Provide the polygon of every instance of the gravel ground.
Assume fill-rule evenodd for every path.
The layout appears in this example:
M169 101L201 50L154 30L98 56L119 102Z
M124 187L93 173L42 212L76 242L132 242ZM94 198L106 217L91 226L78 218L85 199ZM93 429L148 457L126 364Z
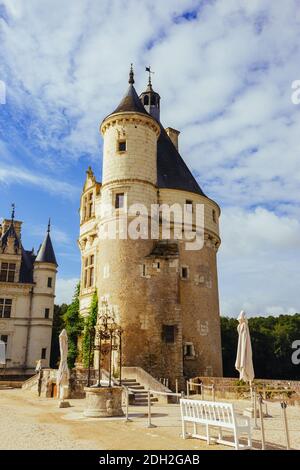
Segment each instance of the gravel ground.
M129 407L131 421L126 423L123 418L104 419L88 418L83 417L84 400L70 400L71 408L59 409L56 400L35 397L29 392L18 389L0 389L0 424L1 434L0 449L95 449L99 450L128 449L168 450L177 449L203 450L208 449L231 449L227 446L215 445L207 446L206 442L195 439L188 439L184 440L180 437L181 427L179 405L162 405L156 404L152 409L153 414L152 422L156 427L149 429L147 425L147 409L143 407ZM268 406L271 417L264 420L266 431L267 448L274 449L283 449L285 445L285 438L281 416L281 411L279 403L273 403ZM300 406L286 408L290 433L291 447L295 449L300 449ZM261 435L260 430L253 430L253 437L254 448L260 449L261 443ZM249 401L235 401L235 408L240 411L249 406Z

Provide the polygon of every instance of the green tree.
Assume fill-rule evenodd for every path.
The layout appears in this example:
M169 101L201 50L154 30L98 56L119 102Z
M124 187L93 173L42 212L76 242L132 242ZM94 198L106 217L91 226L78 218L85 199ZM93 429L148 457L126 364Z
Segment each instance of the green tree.
M83 363L85 367L89 367L89 359L90 345L91 339L93 342L93 337L91 338L90 332L93 331L95 326L97 322L98 308L98 298L97 291L95 291L92 300L90 308L89 314L85 321L82 345ZM94 352L92 349L91 354L91 362L93 362Z
M265 317L264 316L249 318L249 327L251 338L255 374L256 378L281 379L299 380L300 373L299 366L292 363L291 358L293 352L292 345L293 341L300 339L300 314L282 315L278 317L271 316ZM238 339L237 329L238 321L232 318L222 317L221 322L222 347L223 365L224 376L231 377L237 377L238 373L234 368Z
M70 368L74 367L76 359L78 355L78 340L82 332L84 324L83 320L79 312L79 303L80 283L78 283L76 287L72 302L63 316L63 319L65 323L65 328L67 332L68 336L68 364Z
M68 309L68 304L63 304L61 305L54 305L53 319L52 334L51 344L50 365L51 368L57 368L59 364L60 353L59 344L59 335L61 331L65 328L65 325L63 317Z

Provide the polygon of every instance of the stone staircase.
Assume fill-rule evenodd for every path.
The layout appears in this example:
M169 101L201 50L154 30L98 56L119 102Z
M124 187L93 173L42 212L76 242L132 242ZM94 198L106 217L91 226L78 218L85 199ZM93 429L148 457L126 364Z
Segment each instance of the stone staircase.
M147 406L148 404L148 393L144 386L139 383L136 379L130 378L132 379L128 379L124 378L126 379L122 379L122 385L131 389L135 391L130 391L130 404L134 405L143 406ZM151 403L154 403L158 401L158 398L154 397L151 393Z

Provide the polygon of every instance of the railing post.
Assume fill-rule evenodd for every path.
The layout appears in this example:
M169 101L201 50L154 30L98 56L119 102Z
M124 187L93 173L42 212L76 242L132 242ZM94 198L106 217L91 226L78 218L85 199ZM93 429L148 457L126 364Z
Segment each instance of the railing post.
M257 424L257 398L256 387L253 388L254 402L254 424L253 429L259 429L258 425Z
M187 397L189 397L189 381L188 379L186 385Z
M178 394L178 379L175 379L175 393ZM177 395L177 404L179 402L179 398Z
M214 403L215 401L215 384L212 384L212 399Z
M280 403L282 411L282 415L284 427L286 442L286 449L289 450L290 450L290 442L288 426L286 412L287 404L284 400Z
M126 406L125 417L125 421L127 422L132 421L129 418L129 391L127 387L125 388L126 398Z
M261 430L262 448L262 450L265 450L265 433L264 429L263 416L262 405L263 401L262 394L259 394L258 403L259 401L259 413Z
M148 390L148 423L147 427L150 428L157 427L151 423L151 397L150 390Z

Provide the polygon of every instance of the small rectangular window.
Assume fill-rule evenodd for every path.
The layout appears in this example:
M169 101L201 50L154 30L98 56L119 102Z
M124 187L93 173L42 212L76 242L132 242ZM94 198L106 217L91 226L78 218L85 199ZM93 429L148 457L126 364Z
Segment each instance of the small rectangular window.
M125 152L126 150L126 140L121 140L119 141L118 142L118 151L121 152Z
M46 359L47 348L42 348L41 353L41 359Z
M50 309L49 308L45 308L45 319L49 319L50 315Z
M188 267L181 267L181 278L184 279L188 279Z
M47 282L47 286L48 288L52 288L52 279L53 278L49 277Z
M9 318L11 317L12 303L12 299L2 299L4 298L0 299L0 318Z
M214 223L216 223L216 211L214 210L212 210L212 218Z
M174 343L175 341L175 326L173 325L163 325L163 338L164 342L169 343Z
M115 208L118 209L123 208L124 206L124 193L117 193L115 197Z
M0 335L0 340L4 342L5 344L5 348L7 354L8 337L8 335Z
M186 211L190 213L194 212L193 211L193 204L192 200L186 200L185 207L186 207Z
M145 277L146 277L147 272L146 267L146 266L144 263L142 266L142 276Z
M1 266L0 277L0 281L5 282L14 282L15 278L16 264L14 263L2 263Z

